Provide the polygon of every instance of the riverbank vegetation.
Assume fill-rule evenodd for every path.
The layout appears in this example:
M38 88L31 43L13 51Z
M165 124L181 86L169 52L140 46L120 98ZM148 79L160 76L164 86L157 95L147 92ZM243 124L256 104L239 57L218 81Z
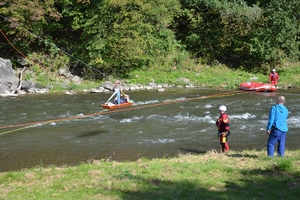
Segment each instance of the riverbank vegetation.
M300 49L299 30L300 25L299 14L300 2L296 0L288 1L261 1L245 0L233 1L211 0L196 0L192 1L180 0L122 0L88 1L90 0L34 1L20 0L16 1L4 0L0 3L1 57L12 59L15 68L22 67L18 61L19 57L25 57L28 62L28 73L22 77L28 80L34 79L42 87L59 88L58 73L59 68L69 68L74 75L78 75L88 83L120 78L129 82L147 84L150 79L158 83L167 83L177 84L178 77L189 78L194 85L234 88L238 83L257 77L265 83L271 69L276 68L282 79L282 83L298 85ZM66 88L71 88L81 87L71 83Z
M65 166L59 167L51 166L37 167L30 169L0 173L0 199L67 199L136 199L225 199L286 199L295 200L299 198L300 176L300 150L287 151L284 158L268 158L265 151L249 150L238 152L233 151L227 154L218 153L214 150L201 154L181 154L172 158L146 159L142 158L136 161L128 162L118 162L106 160L92 160L87 163L83 163L77 166Z
M247 81L253 81L267 83L269 74L249 72L239 69L234 70L225 66L221 66L200 66L199 69L191 70L180 70L165 72L159 69L150 69L145 71L139 70L135 70L129 73L125 79L121 79L124 85L149 85L150 82L163 85L167 84L170 87L190 87L207 88L220 89L237 90L240 83ZM79 84L71 83L67 85L62 84L64 79L58 81L55 79L52 81L48 79L41 79L42 86L52 85L51 90L53 92L69 90L80 92L78 91L88 90L99 87L103 82L109 80L113 82L118 78L113 76L108 79L96 81L85 80ZM285 68L277 69L280 79L278 85L279 89L300 88L300 63L293 63ZM181 81L183 77L189 81L187 82Z

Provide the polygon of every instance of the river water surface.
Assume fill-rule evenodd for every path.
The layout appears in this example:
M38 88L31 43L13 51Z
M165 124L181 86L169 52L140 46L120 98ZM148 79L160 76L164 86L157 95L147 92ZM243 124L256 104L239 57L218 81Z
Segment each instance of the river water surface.
M284 95L287 101L286 105L290 112L288 120L289 130L287 137L286 148L291 150L300 148L300 143L298 130L300 126L300 90L280 90L275 93L241 93L233 94L229 91L194 89L181 89L168 89L164 92L148 91L135 91L127 92L135 102L133 106L111 112L104 112L100 104L110 97L111 93L105 93L97 94L85 93L73 95L55 94L29 95L5 98L0 98L0 171L17 170L41 165L45 166L52 165L74 165L91 160L106 159L121 161L131 161L142 157L155 158L166 156L173 156L179 153L202 153L213 149L220 150L215 121L219 116L218 107L222 104L227 105L227 112L231 120L231 134L228 139L231 150L258 149L266 149L267 136L266 127L270 107L275 104L278 95ZM64 119L46 123L39 123L56 119ZM10 125L18 125L8 128L3 128ZM33 126L27 126L33 122Z

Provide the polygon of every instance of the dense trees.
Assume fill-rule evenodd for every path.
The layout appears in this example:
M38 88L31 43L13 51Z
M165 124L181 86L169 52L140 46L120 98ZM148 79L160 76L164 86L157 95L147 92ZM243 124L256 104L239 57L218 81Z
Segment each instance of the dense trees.
M50 0L46 1L32 0L17 0L13 2L9 0L3 0L0 4L0 28L11 40L16 47L33 60L37 60L51 70L55 70L60 67L67 64L75 71L89 78L101 78L101 74L90 69L96 69L106 74L122 75L126 76L127 72L136 69L160 68L165 71L181 68L189 68L192 59L201 63L212 64L216 62L223 63L233 67L245 67L251 70L262 70L266 67L270 67L280 64L283 60L299 61L300 55L299 43L300 31L300 18L299 14L300 2L296 0L271 1L239 0L102 0L95 1L81 0ZM15 58L16 53L2 35L0 38L2 57L7 58Z
M191 1L183 0L181 2L185 10L184 14L177 19L177 28L175 32L178 38L187 46L189 51L194 53L195 56L205 58L205 61L212 61L216 60L231 66L244 66L249 68L260 67L263 65L276 65L281 61L287 58L295 60L299 60L299 14L298 10L300 5L299 1L262 1L262 3L258 1L244 1L240 0L232 1L206 0L195 0Z

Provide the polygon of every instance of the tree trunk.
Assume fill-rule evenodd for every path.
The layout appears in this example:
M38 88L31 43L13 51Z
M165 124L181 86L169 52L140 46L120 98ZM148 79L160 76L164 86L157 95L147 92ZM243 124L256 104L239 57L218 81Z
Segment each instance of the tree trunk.
M21 90L22 84L22 75L26 68L27 67L23 67L23 68L20 73L19 76L19 81L18 86L15 92L15 94L18 94L19 90Z

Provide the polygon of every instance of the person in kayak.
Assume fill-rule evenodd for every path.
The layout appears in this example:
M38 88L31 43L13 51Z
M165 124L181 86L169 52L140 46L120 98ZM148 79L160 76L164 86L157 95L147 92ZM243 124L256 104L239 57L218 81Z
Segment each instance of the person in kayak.
M125 94L122 90L120 93L121 93L119 101L118 102L118 98L117 98L111 103L118 105L123 103L130 102L129 95Z
M111 103L118 105L123 103L130 102L129 95L125 94L122 89L121 83L120 79L119 81L118 79L114 85L114 90L118 90L116 99Z

